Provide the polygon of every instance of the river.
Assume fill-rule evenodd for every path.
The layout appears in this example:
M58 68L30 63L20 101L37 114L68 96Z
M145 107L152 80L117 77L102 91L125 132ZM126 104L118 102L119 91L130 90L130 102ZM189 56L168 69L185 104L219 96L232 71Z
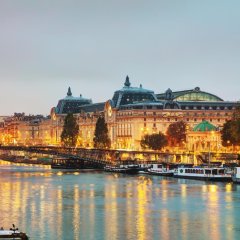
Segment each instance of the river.
M29 235L30 239L53 240L59 239L70 240L106 240L132 240L159 239L163 240L212 239L240 239L240 186L232 183L210 183L201 181L178 179L144 175L129 176L121 174L106 173L97 171L68 171L52 170L48 167L6 164L0 163L0 227L8 228L13 223Z

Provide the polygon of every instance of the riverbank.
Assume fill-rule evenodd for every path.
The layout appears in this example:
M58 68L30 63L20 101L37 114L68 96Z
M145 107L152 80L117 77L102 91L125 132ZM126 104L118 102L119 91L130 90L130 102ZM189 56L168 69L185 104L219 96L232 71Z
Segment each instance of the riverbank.
M16 163L33 164L50 165L51 165L52 159L50 158L27 158L23 156L19 156L5 155L0 155L0 159L4 161L13 162L11 163Z

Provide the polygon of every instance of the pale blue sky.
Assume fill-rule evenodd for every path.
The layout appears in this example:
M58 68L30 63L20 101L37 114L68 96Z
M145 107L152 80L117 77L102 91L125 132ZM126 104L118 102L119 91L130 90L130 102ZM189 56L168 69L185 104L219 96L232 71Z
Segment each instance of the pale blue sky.
M16 112L37 113L47 115L60 98L65 97L69 85L72 89L73 95L81 94L85 97L92 98L93 102L105 101L111 98L115 90L121 88L127 73L133 86L141 84L146 88L151 89L158 93L163 92L168 88L175 90L191 89L198 86L203 90L216 94L226 100L239 100L240 58L240 0L159 0L155 1L131 0L112 1L106 0L67 1L55 0L0 0L0 81L1 85L0 104L0 115L12 114Z

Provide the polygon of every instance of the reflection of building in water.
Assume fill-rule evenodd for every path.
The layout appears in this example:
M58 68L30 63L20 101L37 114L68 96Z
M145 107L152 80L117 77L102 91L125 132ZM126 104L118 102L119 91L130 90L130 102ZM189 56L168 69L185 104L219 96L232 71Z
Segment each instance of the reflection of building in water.
M85 147L92 147L95 127L97 119L100 115L104 115L107 123L112 144L112 148L125 149L140 149L140 141L145 134L149 134L156 133L160 131L165 133L170 124L180 121L186 122L188 127L189 141L188 145L190 149L206 149L211 145L212 150L216 150L221 149L221 142L219 138L219 131L225 122L231 118L232 113L238 102L225 101L214 94L203 91L198 87L191 90L179 91L173 92L170 88L164 93L156 94L151 90L146 89L141 85L138 87L132 87L128 76L123 87L119 90L115 91L112 99L106 101L101 103L92 103L91 99L80 97L73 97L70 87L66 97L59 100L57 106L52 108L50 116L46 118L37 116L30 120L21 119L21 116L16 116L4 121L4 125L0 129L0 141L4 144L60 144L60 140L64 119L67 113L74 113L79 124L79 131L78 146ZM196 131L196 126L201 123L205 124L206 122L214 128L214 137L211 131Z

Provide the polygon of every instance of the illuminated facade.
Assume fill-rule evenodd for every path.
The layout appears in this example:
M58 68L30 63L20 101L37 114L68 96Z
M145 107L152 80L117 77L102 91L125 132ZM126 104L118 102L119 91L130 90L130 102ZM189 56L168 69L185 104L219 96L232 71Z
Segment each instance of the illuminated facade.
M233 110L235 109L238 102L225 101L217 96L213 94L201 91L199 87L191 90L173 92L169 89L164 93L160 94L156 94L151 90L147 90L141 85L138 87L132 87L128 77L127 77L122 89L115 91L113 98L105 102L99 103L92 103L91 99L81 97L73 97L70 87L68 90L67 96L58 102L57 106L51 109L50 118L33 119L28 121L12 121L11 124L5 123L4 131L9 133L12 140L8 142L12 144L14 139L15 143L30 144L52 144L57 145L61 144L60 138L65 117L67 113L74 113L77 119L79 126L78 146L85 147L93 147L93 141L95 126L97 119L100 115L104 115L109 128L109 135L113 149L128 149L141 150L140 145L140 141L145 134L150 134L160 132L166 133L167 129L170 124L178 121L182 121L186 122L188 127L186 147L190 150L199 150L209 148L209 141L216 143L216 146L211 145L212 149L217 149L221 150L220 130L225 122L231 118ZM194 131L194 128L205 120L214 127L214 136L212 131L206 131L202 132ZM208 139L206 142L201 139Z
M140 142L144 134L150 134L160 132L166 133L168 126L172 123L179 121L183 121L187 123L188 129L188 136L186 146L187 148L196 150L207 149L211 139L218 145L213 149L221 149L220 130L225 122L231 118L233 110L234 110L238 102L229 102L225 101L213 94L201 91L198 87L192 90L173 92L169 89L164 94L154 94L153 91L145 89L141 86L132 88L128 76L122 89L115 91L113 98L104 103L90 104L79 104L78 113L74 112L77 118L80 129L78 145L84 147L93 147L93 139L96 121L100 114L104 115L108 126L110 140L111 138L112 148L119 149L129 149L140 150ZM51 114L51 118L53 123L54 133L56 139L55 143L59 144L65 114L59 113L53 108ZM201 132L193 131L194 127L206 120L215 127L214 140L210 131ZM210 136L207 141L202 144L198 143L203 137L206 141L206 136Z

